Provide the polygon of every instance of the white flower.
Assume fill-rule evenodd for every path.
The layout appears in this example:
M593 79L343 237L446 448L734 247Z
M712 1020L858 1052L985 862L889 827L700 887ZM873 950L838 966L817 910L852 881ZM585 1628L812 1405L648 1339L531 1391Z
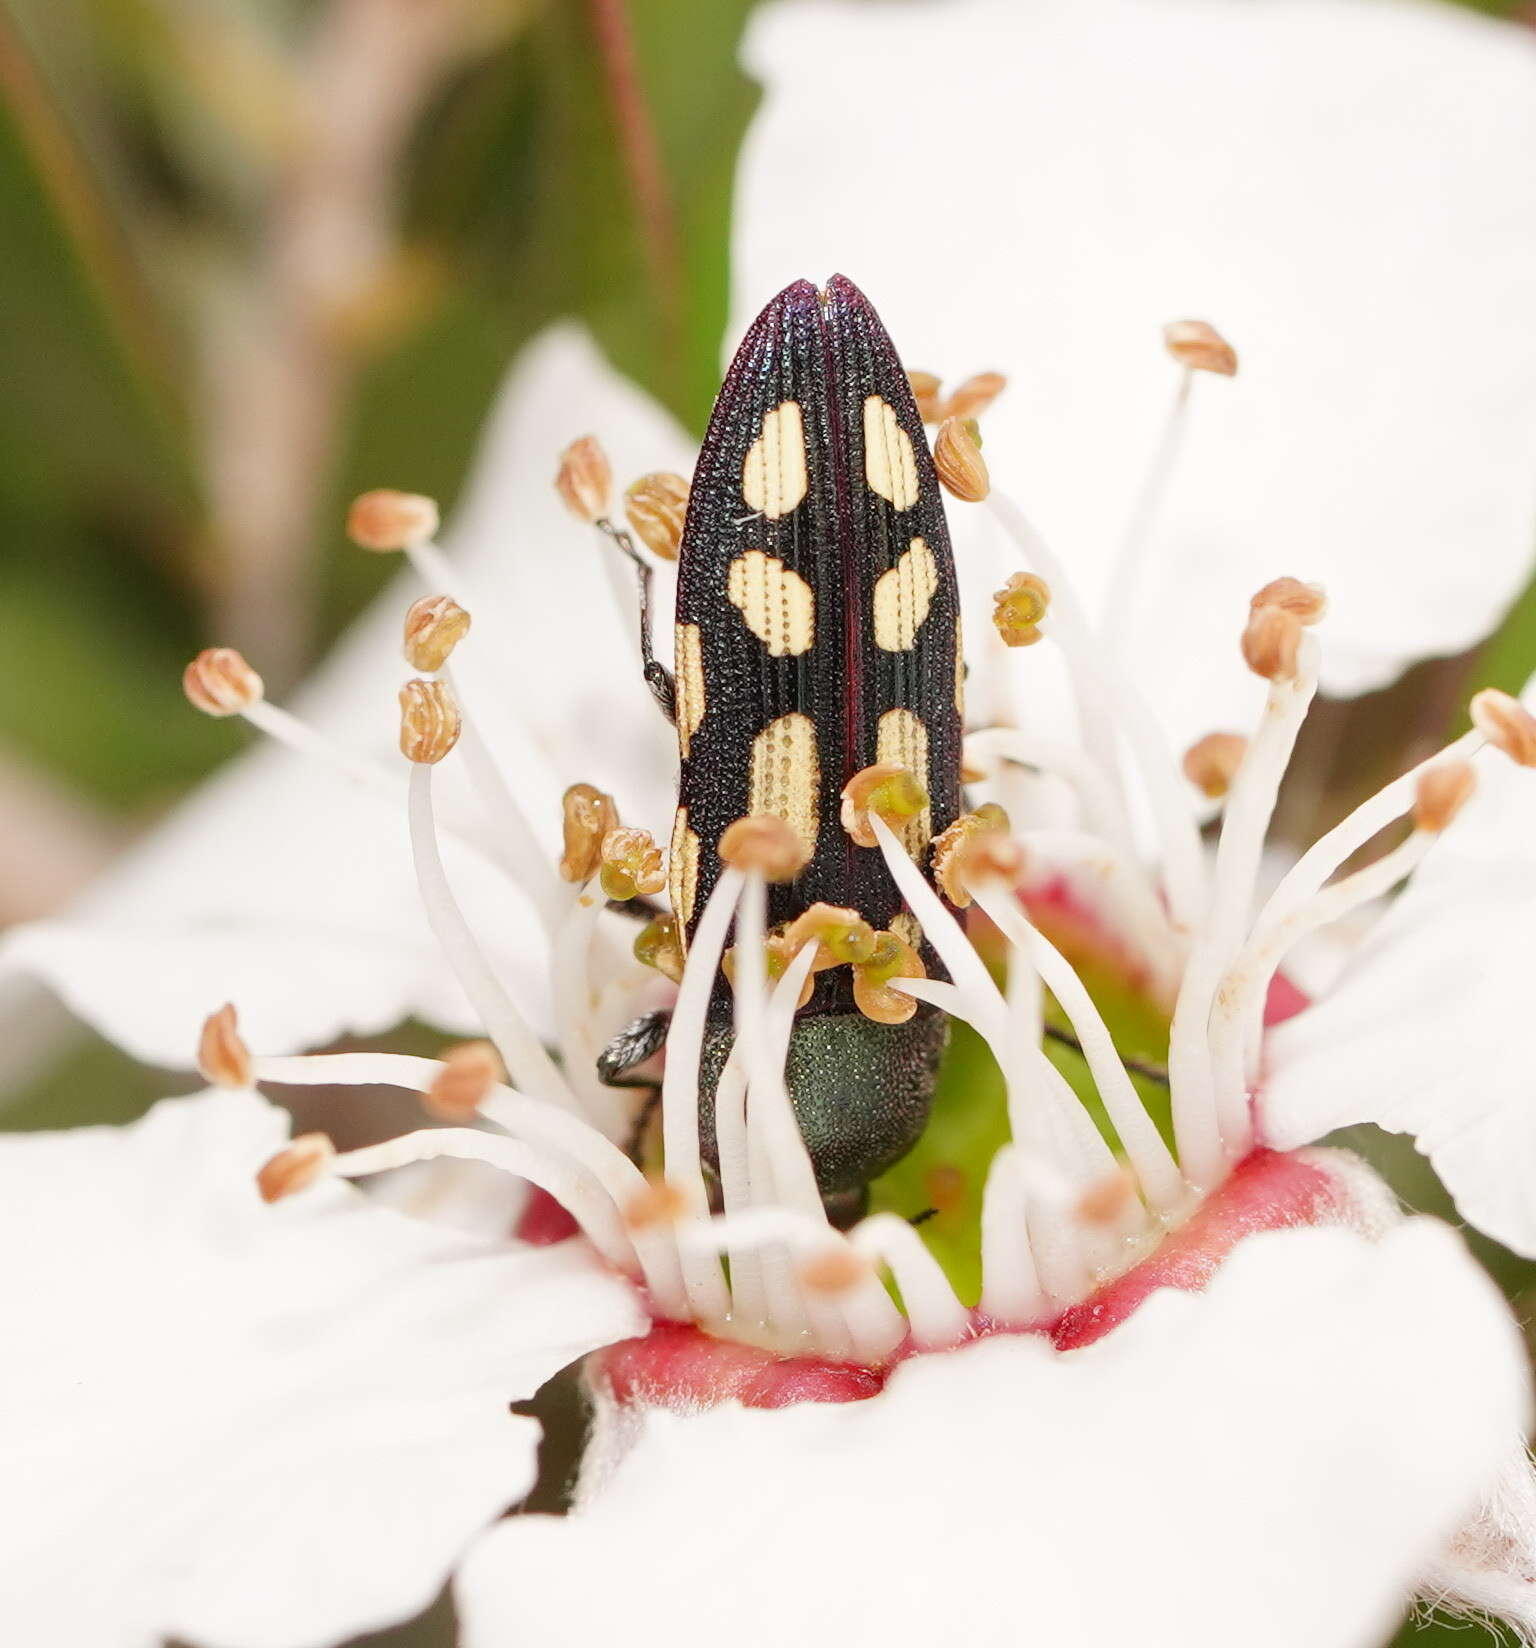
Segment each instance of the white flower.
M231 1092L163 1102L134 1127L15 1137L0 1142L1 1303L8 1348L0 1370L0 1535L7 1555L0 1578L0 1620L6 1640L37 1645L149 1648L171 1635L210 1648L291 1648L329 1643L420 1609L436 1592L465 1542L534 1481L538 1425L507 1410L576 1355L635 1328L639 1315L629 1294L575 1245L543 1252L481 1244L378 1209L334 1184L273 1207L258 1199L254 1172L286 1139L287 1117L254 1094Z

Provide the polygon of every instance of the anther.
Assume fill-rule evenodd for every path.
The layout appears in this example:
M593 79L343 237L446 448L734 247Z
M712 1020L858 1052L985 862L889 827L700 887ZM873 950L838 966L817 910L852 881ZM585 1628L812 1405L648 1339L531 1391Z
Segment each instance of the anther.
M652 919L641 928L634 941L633 952L637 960L643 965L654 968L674 983L681 982L684 962L684 955L677 922L674 916L662 915Z
M1049 609L1050 591L1044 580L1033 574L1020 572L1012 575L1002 589L995 592L993 622L1004 644L1010 647L1022 647L1032 645L1042 639L1039 625Z
M609 515L612 473L608 459L597 439L589 435L572 442L562 453L555 483L558 492L572 514L588 524L593 524Z
M1469 712L1475 728L1491 743L1520 766L1536 766L1536 719L1512 696L1496 689L1486 689L1474 695L1470 703Z
M895 1024L906 1022L914 1015L917 1005L916 998L890 987L891 981L898 978L926 978L926 970L916 950L891 931L876 933L872 956L868 961L853 967L853 992L856 1006L865 1016L878 1023Z
M786 973L795 953L782 930L767 935L764 944L764 978L771 987ZM721 970L734 992L737 976L737 948L733 946L725 951L721 964ZM801 1008L808 1003L814 991L814 978L808 972L799 992L796 1005ZM818 952L812 972L826 969L836 964Z
M948 880L963 890L972 888L979 883L1000 881L1010 886L1017 886L1022 879L1026 864L1026 851L1015 838L1000 829L974 831L960 843L950 862Z
M1413 817L1417 830L1433 833L1442 832L1452 821L1472 795L1476 787L1476 776L1469 762L1448 759L1430 766L1420 775L1416 788Z
M1327 604L1325 591L1319 585L1307 583L1293 577L1285 576L1269 582L1251 599L1250 615L1265 607L1277 607L1287 612L1303 625L1313 625L1326 615Z
M742 871L756 870L769 882L789 882L804 869L811 856L799 834L784 820L776 815L764 813L737 819L722 833L718 847L719 858L726 864Z
M238 1089L250 1088L253 1080L253 1067L250 1053L238 1032L236 1009L232 1004L226 1004L205 1020L200 1036L197 1055L197 1068L207 1081L216 1086Z
M418 765L436 765L456 746L462 727L460 712L454 695L443 681L418 679L406 683L400 690L400 749L409 760Z
M927 792L910 770L896 762L879 762L857 772L841 792L841 823L856 845L871 847L879 845L868 820L871 814L878 816L898 832L907 821L921 813L928 802Z
M1248 741L1243 735L1229 732L1213 732L1202 737L1185 752L1182 762L1184 776L1209 799L1218 800L1226 795L1247 750Z
M953 1164L941 1163L927 1170L923 1177L923 1189L928 1201L939 1214L951 1212L963 1206L968 1190L968 1180L965 1171Z
M1128 1169L1121 1168L1085 1188L1077 1201L1074 1211L1078 1221L1095 1226L1106 1227L1117 1225L1136 1199L1136 1179Z
M1251 614L1243 633L1241 644L1243 659L1254 673L1273 682L1293 679L1296 673L1302 626L1300 620L1280 606L1261 606Z
M1006 387L1008 381L1005 375L993 371L973 375L951 393L945 410L946 418L973 419L989 408Z
M236 649L220 647L202 650L186 667L183 676L184 693L195 708L210 716L224 717L242 713L263 698L263 681Z
M674 1224L688 1212L688 1200L681 1190L666 1180L648 1180L644 1188L636 1191L628 1200L623 1209L623 1222L631 1233L655 1230Z
M934 839L931 850L931 862L935 880L951 904L957 908L965 908L973 901L958 872L964 848L976 835L1008 831L1009 821L1007 813L995 803L989 803L972 812L961 814Z
M824 903L816 903L791 922L783 935L789 957L797 954L804 944L813 940L821 946L812 968L819 971L846 963L863 963L870 960L874 952L876 934L873 928L854 909L837 907Z
M635 534L654 555L665 561L677 561L686 516L690 491L688 482L676 473L656 472L642 477L627 489L624 499L625 515Z
M933 423L941 421L943 406L941 395L941 380L935 374L924 371L909 371L908 378L919 415L924 423Z
M470 628L470 614L449 595L425 596L414 602L407 612L404 624L403 653L411 667L424 673L435 673L443 668L454 649Z
M1163 328L1164 343L1169 354L1180 364L1188 368L1231 377L1237 373L1238 361L1234 348L1214 327L1200 320L1181 320L1168 323Z
M331 1140L323 1133L316 1132L299 1136L269 1160L257 1174L257 1188L264 1202L272 1203L303 1190L324 1177L336 1153Z
M957 499L967 502L979 502L987 498L991 489L989 472L981 450L979 430L974 420L947 417L940 426L934 445L935 466L941 483Z
M872 1275L872 1267L861 1255L845 1244L827 1247L804 1258L797 1267L798 1280L807 1291L825 1297L845 1294L860 1285Z
M423 1108L440 1119L462 1123L470 1122L478 1113L483 1102L506 1078L504 1066L494 1046L488 1041L480 1040L452 1046L442 1054L442 1068L422 1097Z
M607 831L600 842L599 884L606 897L620 903L659 892L666 883L662 854L650 832L640 828L620 825Z
M563 851L558 871L566 882L583 883L598 873L602 863L602 844L608 833L618 827L620 822L618 810L613 798L590 784L580 783L568 787L562 798Z
M353 500L347 516L347 533L358 547L376 552L394 552L434 538L439 526L439 506L429 497L388 489L379 489L364 493Z

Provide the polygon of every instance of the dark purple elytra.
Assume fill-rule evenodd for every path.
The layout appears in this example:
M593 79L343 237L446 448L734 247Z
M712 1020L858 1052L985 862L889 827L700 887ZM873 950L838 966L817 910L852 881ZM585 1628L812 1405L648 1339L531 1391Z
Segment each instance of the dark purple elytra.
M681 775L672 856L672 900L689 939L721 868L716 844L729 824L752 813L777 812L814 840L810 862L795 882L770 889L769 924L787 922L817 901L857 909L872 926L919 936L877 849L856 846L840 823L840 793L854 773L890 758L915 769L929 796L928 812L911 827L908 845L927 873L927 843L961 811L958 590L939 484L905 370L877 313L856 286L838 274L822 290L799 280L773 299L750 327L725 377L696 468L679 556L676 649ZM789 1085L824 1191L855 1189L910 1147L926 1116L946 1021L927 1007L903 1026L874 1025L855 1009L848 968L819 974L813 996L798 1015L789 1058ZM715 992L705 1062L709 1089L730 1041L730 993L722 981Z

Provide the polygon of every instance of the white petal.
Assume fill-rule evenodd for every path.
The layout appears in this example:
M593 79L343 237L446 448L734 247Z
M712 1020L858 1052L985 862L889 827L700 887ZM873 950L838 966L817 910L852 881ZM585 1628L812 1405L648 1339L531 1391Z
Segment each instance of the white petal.
M1244 724L1253 695L1234 646L1250 594L1281 572L1324 582L1331 597L1324 688L1349 694L1387 683L1413 658L1462 649L1486 633L1531 572L1536 437L1536 45L1524 31L1441 6L1310 0L1033 0L863 4L823 0L763 8L749 37L748 64L768 85L765 105L747 140L736 232L737 325L790 278L845 271L879 306L908 363L956 380L983 367L1008 372L1011 387L984 419L992 476L1015 493L1097 601L1174 385L1158 328L1187 315L1216 323L1241 354L1238 378L1196 382L1191 433L1160 533L1131 664L1182 743L1214 727ZM1018 655L1027 713L1044 703L1040 647ZM895 102L848 95L851 74L862 88L901 88ZM964 550L977 512L954 507Z
M1338 1230L1254 1237L1229 1261L1203 1297L1162 1292L1100 1344L1060 1356L1036 1338L1001 1338L904 1365L881 1397L855 1406L653 1415L635 1449L587 1508L564 1521L531 1517L498 1526L474 1548L457 1582L466 1648L634 1640L638 1628L674 1645L793 1641L1144 1644L1150 1647L1370 1648L1404 1610L1413 1581L1493 1477L1529 1403L1524 1357L1506 1306L1448 1229L1412 1220L1374 1246Z
M19 930L0 949L0 965L22 966L49 981L73 1010L141 1059L177 1068L188 1065L202 1018L227 998L236 1001L252 1046L274 1054L322 1044L345 1032L372 1033L413 1014L458 1031L477 1027L421 916L410 861L403 806L367 796L288 752L265 748L239 761L191 800L78 909L62 920ZM691 468L691 452L673 422L605 363L584 333L565 325L542 336L519 359L490 418L472 482L443 545L465 576L474 625L455 657L455 672L487 741L506 758L509 781L553 853L558 850L561 789L582 778L614 791L628 818L665 832L675 759L671 737L642 683L632 623L612 598L597 536L566 513L551 485L561 447L580 433L599 432L612 457L619 486L648 468ZM341 644L296 706L350 748L370 752L404 782L394 692L410 673L400 655L401 617L422 588L403 576ZM528 903L478 857L447 845L456 890L519 1003L533 1021L548 1023L548 964L542 935ZM474 809L455 755L439 776L448 808ZM512 734L511 722L522 722L533 740Z
M1517 1628L1520 1643L1536 1643L1536 1472L1523 1441L1511 1447L1505 1468L1476 1513L1424 1575L1421 1586L1426 1598L1458 1611L1489 1616Z
M634 1330L640 1318L631 1290L595 1266L577 1243L538 1252L493 1247L370 1207L345 1185L329 1184L268 1208L255 1195L253 1172L286 1138L284 1115L254 1095L225 1093L162 1103L135 1127L11 1138L0 1145L1 1307L9 1348L0 1366L0 1545L0 1636L25 1644L151 1645L170 1635L215 1648L296 1648L335 1641L410 1613L431 1599L467 1538L525 1492L534 1478L537 1425L507 1410L575 1356Z
M1536 914L1536 776L1490 751L1477 761L1478 789L1335 986L1318 1004L1274 1030L1266 1046L1268 1068L1258 1114L1266 1140L1286 1149L1351 1123L1368 1122L1409 1135L1432 1162L1465 1218L1512 1249L1536 1257L1536 1067L1530 1043L1530 986Z

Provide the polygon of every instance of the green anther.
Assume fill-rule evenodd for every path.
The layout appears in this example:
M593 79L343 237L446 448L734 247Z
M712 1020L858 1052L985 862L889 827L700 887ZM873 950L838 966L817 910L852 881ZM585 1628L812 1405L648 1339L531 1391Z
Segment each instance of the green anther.
M823 946L839 963L866 964L874 954L877 940L874 931L867 923L861 921L853 924L830 924L825 931L818 935Z
M983 445L983 440L978 420L974 418L967 418L962 420L962 427L975 445L979 450Z
M874 985L884 985L898 975L899 971L905 964L906 948L896 936L888 932L882 932L875 935L869 958L861 964L861 970L867 980Z
M639 890L635 876L627 866L614 862L604 862L599 873L599 884L606 898L616 902L624 903L637 896Z
M865 804L866 811L887 819L903 819L915 817L928 805L928 793L911 772L904 770L883 780L872 789Z

